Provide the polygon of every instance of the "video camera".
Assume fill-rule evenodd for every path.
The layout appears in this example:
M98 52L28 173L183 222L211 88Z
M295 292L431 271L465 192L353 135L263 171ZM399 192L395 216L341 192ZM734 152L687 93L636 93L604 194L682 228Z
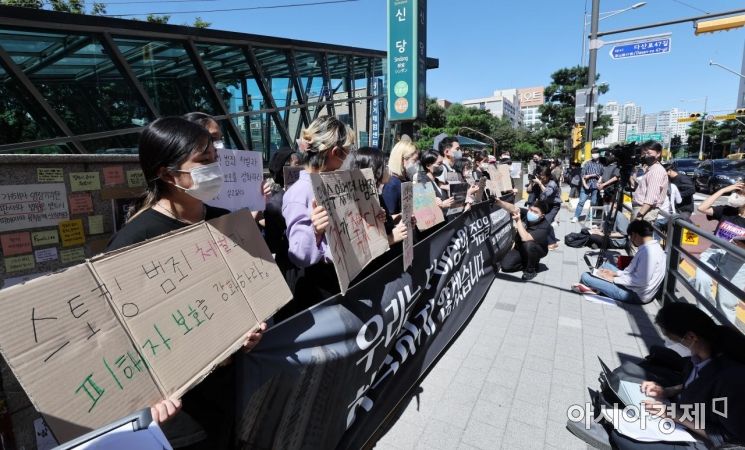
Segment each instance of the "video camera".
M642 146L634 142L630 143L617 145L609 150L615 159L619 168L632 168L642 163Z

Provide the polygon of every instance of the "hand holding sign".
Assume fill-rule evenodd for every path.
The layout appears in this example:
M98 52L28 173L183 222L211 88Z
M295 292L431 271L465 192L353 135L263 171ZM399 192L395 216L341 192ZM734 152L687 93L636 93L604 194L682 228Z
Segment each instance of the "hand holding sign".
M314 227L314 231L318 237L323 236L329 224L329 217L328 212L324 206L319 206L314 199L312 203L311 221Z

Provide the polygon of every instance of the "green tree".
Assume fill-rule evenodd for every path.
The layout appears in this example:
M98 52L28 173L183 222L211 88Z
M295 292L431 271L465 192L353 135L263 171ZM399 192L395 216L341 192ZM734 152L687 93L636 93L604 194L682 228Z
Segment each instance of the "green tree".
M24 7L35 9L45 9L45 4L48 4L50 10L62 12L78 14L101 15L106 14L106 9L105 4L98 2L92 2L91 7L86 9L86 0L0 0L0 4L9 6Z
M546 101L540 108L542 122L546 125L546 137L557 139L565 143L567 149L571 144L571 131L574 125L574 118L576 90L582 88L587 84L588 68L580 66L559 69L551 75L552 82L543 90ZM610 133L611 120L609 116L603 116L599 109L598 119L594 122L593 139L605 137ZM604 94L610 88L605 84L596 86L596 95ZM598 73L595 82L601 77Z
M171 16L169 15L164 15L148 14L146 18L146 21L151 23L166 24L169 22Z
M204 20L203 20L200 16L196 17L192 26L198 28L208 28L213 24Z
M716 148L714 149L718 156L723 156L727 154L736 152L744 146L745 142L745 126L741 123L735 120L729 120L720 122L716 128Z
M703 121L699 120L691 123L687 130L687 143L689 151L690 152L698 153L701 146L702 127ZM705 133L703 151L705 155L711 154L711 145L712 137L716 132L716 122L707 119L705 130L704 128Z

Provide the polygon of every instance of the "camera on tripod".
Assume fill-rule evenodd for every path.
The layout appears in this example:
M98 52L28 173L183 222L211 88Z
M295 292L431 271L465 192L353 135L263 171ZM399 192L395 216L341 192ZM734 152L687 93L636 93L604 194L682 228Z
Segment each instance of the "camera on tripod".
M613 155L619 168L632 168L642 163L642 146L634 142L631 143L619 144L609 150Z

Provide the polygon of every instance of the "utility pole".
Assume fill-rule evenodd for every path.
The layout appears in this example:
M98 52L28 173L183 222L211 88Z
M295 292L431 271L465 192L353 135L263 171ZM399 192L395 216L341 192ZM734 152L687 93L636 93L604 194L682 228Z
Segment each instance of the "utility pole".
M587 81L588 91L586 106L585 150L585 160L589 160L591 151L593 138L594 98L597 58L597 51L600 45L597 38L600 6L600 0L592 0L591 23L591 32L589 50L588 83Z
M701 161L705 158L703 156L704 144L705 130L707 111L708 96L707 96L703 99L705 100L704 105L704 111L702 115L702 131L700 143L699 158Z

